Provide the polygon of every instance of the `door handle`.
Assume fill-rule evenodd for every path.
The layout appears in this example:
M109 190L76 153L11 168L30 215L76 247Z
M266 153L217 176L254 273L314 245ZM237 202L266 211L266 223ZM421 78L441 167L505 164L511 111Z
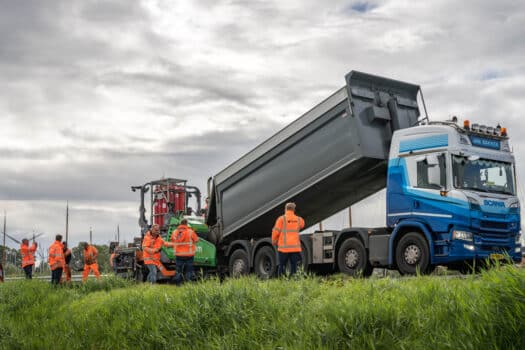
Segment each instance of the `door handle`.
M415 209L419 208L419 203L420 205L419 201L415 200L414 199L413 206Z

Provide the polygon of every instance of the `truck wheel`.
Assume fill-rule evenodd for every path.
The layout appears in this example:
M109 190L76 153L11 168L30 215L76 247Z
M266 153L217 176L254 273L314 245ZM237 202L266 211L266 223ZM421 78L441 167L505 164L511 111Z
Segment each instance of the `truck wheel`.
M396 251L396 261L399 271L403 275L415 275L418 271L422 274L426 274L430 264L430 256L428 247L425 239L419 233L411 232L404 235L397 244Z
M275 276L277 268L277 263L276 254L273 248L268 246L264 246L259 249L256 254L254 264L254 268L256 273L259 278L266 279L270 278Z
M369 262L366 250L364 246L360 240L354 237L352 237L343 242L338 252L338 267L341 272L356 277L362 276L367 277L371 275L373 268Z
M237 277L248 274L250 270L249 264L249 260L248 255L244 249L236 249L231 255L229 261L229 268L230 276Z

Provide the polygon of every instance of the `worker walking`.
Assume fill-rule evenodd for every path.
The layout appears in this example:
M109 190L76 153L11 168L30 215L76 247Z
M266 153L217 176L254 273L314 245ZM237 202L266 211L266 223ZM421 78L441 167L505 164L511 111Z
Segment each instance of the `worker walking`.
M58 234L55 239L54 243L50 246L48 254L48 259L52 274L51 275L51 283L57 285L60 283L62 274L65 264L64 251L63 253L62 235Z
M170 244L166 243L159 234L160 229L158 224L154 224L151 228L146 234L143 240L142 246L143 250L144 263L147 267L149 271L147 279L151 284L155 284L157 280L157 270L161 267L160 258L161 254L160 251L163 246L169 246Z
M64 270L65 274L65 281L70 283L71 279L71 267L70 263L72 258L72 253L71 249L68 248L68 244L65 240L63 243L64 248L63 248L65 260L65 266Z
M92 270L97 280L100 279L100 273L98 267L97 259L98 255L98 251L95 246L91 245L86 242L83 243L84 251L83 249L84 263L84 268L82 276L82 280L85 282L86 281L91 270Z
M301 259L301 251L300 230L304 228L305 224L303 219L295 214L296 204L290 202L285 205L285 214L277 218L272 233L272 244L277 247L279 259L278 276L282 276L284 274L288 260L290 263L290 276L296 273L297 268L297 264Z
M22 262L21 264L23 269L25 273L26 279L32 279L33 268L35 263L35 253L37 248L37 244L34 240L30 248L29 245L29 240L25 238L21 241L20 252L22 258Z
M175 281L177 285L181 285L183 278L183 270L185 273L185 277L186 281L192 281L194 276L193 273L193 266L196 244L200 240L192 228L188 226L187 219L182 219L179 226L172 232L171 241L173 242L176 256L176 272Z

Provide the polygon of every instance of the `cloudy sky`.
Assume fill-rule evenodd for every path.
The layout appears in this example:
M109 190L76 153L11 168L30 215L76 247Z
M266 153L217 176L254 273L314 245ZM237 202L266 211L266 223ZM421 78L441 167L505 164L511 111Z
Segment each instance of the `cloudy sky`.
M70 201L71 243L86 240L91 226L95 243L105 243L114 238L118 223L123 237L129 240L137 233L138 195L129 188L163 176L185 178L205 191L205 180L344 85L344 74L354 69L422 85L431 118L437 121L455 115L495 126L497 122L508 127L517 156L519 179L523 182L525 152L523 100L525 93L525 4L521 1L467 1L443 0L419 2L399 0L371 1L181 1L71 1L0 1L0 209L8 212L8 232L19 238L34 231L47 234L41 241L47 244L55 233L64 232L66 200ZM353 208L355 225L381 225L384 221L383 194ZM337 228L349 222L345 214L328 221Z

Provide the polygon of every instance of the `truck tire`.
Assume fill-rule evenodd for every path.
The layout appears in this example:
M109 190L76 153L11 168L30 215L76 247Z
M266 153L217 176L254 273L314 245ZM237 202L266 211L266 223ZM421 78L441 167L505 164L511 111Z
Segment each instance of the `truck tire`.
M230 276L234 277L238 277L246 275L250 272L249 259L247 252L243 249L236 249L231 255L229 261L229 270Z
M373 268L369 262L366 249L363 244L358 238L353 237L344 241L339 249L337 262L339 270L344 273L356 277L367 277L371 275L373 271Z
M258 277L264 279L268 279L275 276L277 271L277 263L276 252L271 246L265 246L260 248L257 252L255 256L254 263L254 270Z
M429 271L430 263L430 259L429 248L425 239L421 234L415 232L411 232L404 235L399 241L396 247L396 261L399 272L403 275L414 275L418 273L425 274Z

